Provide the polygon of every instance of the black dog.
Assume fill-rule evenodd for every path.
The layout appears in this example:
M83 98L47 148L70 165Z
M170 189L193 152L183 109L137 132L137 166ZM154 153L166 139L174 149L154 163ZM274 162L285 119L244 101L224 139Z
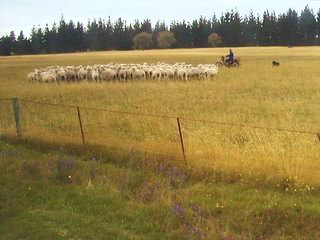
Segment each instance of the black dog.
M273 60L272 63L272 67L279 67L280 66L280 62L278 61Z

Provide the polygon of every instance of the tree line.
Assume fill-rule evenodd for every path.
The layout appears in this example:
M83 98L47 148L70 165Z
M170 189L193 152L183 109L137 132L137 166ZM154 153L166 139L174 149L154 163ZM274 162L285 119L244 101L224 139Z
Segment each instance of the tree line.
M47 24L44 28L38 27L33 27L30 36L26 37L22 30L17 37L14 31L0 38L0 55L55 53L60 53L84 51L121 50L160 48L199 48L213 46L225 47L248 46L293 46L320 45L320 8L316 13L307 5L300 13L292 9L284 13L277 15L273 12L266 11L260 16L251 12L243 17L236 11L232 10L224 13L218 18L214 15L211 19L201 17L191 22L181 21L172 21L169 26L159 21L153 26L149 19L141 21L137 20L130 24L120 18L113 23L109 17L106 21L102 19L89 21L85 27L81 22L66 21L62 16L58 24L54 23L50 28Z

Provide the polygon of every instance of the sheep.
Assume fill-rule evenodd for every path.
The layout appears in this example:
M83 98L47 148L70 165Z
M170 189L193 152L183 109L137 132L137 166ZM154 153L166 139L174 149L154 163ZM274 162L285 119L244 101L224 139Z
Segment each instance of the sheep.
M145 68L146 77L149 78L153 77L152 76L153 68L149 67Z
M132 69L126 69L126 81L134 79L133 78L133 73Z
M66 80L69 81L73 81L77 80L77 74L75 70L71 69L68 69L67 67L66 74Z
M175 74L174 75L174 70L169 68L168 68L164 70L164 75L166 79L173 79Z
M46 83L55 82L57 85L57 80L55 75L53 73L49 72L38 72L39 80L40 78L42 82Z
M32 82L35 80L35 73L34 72L30 72L27 76L27 81Z
M61 81L71 82L78 81L94 81L99 83L100 80L109 81L116 80L123 81L145 79L173 79L175 78L186 81L190 79L210 79L214 77L218 74L218 68L213 64L199 64L196 66L182 62L178 62L172 65L161 62L154 64L113 64L113 63L89 65L85 66L80 65L78 66L68 66L64 67L60 66L53 66L35 70L27 75L27 80L30 81L44 82Z
M152 71L151 77L152 79L156 79L161 80L162 73L161 72L159 69L156 69Z
M201 77L201 70L198 68L193 67L191 68L190 69L191 73L190 76L192 77L196 77L198 79L202 78Z
M178 80L180 79L184 79L186 82L188 79L188 77L189 73L187 69L183 68L178 68L176 72Z
M111 69L108 69L104 70L100 72L100 76L101 80L108 80L106 81L114 80L117 76L117 72L115 70Z
M57 70L56 73L57 80L62 81L66 81L66 71L62 68L61 68Z
M93 69L91 72L91 76L92 80L97 82L98 84L100 81L100 74L98 70L97 69Z
M79 69L77 73L78 79L79 80L88 80L88 71L84 69Z
M146 79L146 75L144 71L140 69L133 68L133 74L132 78L133 80L140 79Z
M124 81L122 80L126 81L127 77L127 73L126 69L123 69L121 68L118 73L118 77L120 81Z
M205 75L206 79L210 79L214 77L218 74L218 69L216 68L210 68L212 69L208 69L205 71Z

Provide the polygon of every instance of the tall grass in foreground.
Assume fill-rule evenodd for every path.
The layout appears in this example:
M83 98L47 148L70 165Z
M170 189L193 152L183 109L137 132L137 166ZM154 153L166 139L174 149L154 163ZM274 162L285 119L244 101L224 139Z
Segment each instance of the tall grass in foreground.
M320 239L320 221L319 188L314 188L304 185L299 185L293 178L274 185L241 178L230 175L230 179L225 177L225 172L210 174L201 179L190 175L188 171L164 164L154 165L152 169L144 165L140 167L119 163L120 159L115 158L113 162L97 161L89 155L79 155L69 154L63 149L44 148L44 144L34 147L23 144L11 144L0 139L0 220L0 239L132 239L174 239L178 240L193 239L199 240L230 239Z
M230 122L278 128L306 130L314 132L320 132L318 125L320 121L320 86L319 78L320 70L317 60L320 56L320 49L316 47L305 48L243 48L235 49L236 54L241 58L242 66L238 69L222 69L217 78L210 81L192 80L188 82L168 81L142 81L123 84L115 83L91 84L91 83L51 85L30 84L25 81L26 74L36 68L52 65L90 64L111 62L136 63L165 61L171 63L181 61L197 64L217 61L227 49L206 49L151 51L107 52L10 57L0 58L0 97L18 96L22 99L88 107L101 108L161 115L166 115L226 122ZM229 171L251 176L274 178L284 178L290 175L307 184L319 185L320 159L320 143L315 135L303 135L291 133L216 125L181 120L189 165L196 168ZM180 142L175 119L162 119L109 113L101 111L81 109L85 134L88 144L115 146L126 152L137 150L170 156L181 156ZM66 142L81 144L81 139L76 110L74 108L52 107L21 102L23 134L26 137L54 141L61 143ZM1 121L1 129L5 129L11 134L15 132L10 102L1 103L0 110ZM272 59L278 59L281 63L281 68L271 68Z

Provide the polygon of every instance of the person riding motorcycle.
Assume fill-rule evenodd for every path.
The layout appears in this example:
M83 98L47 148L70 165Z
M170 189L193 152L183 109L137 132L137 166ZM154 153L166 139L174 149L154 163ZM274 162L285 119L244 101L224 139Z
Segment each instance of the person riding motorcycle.
M233 64L234 60L234 52L233 54L232 49L230 49L229 52L229 54L225 56L227 57L225 61L230 65Z

